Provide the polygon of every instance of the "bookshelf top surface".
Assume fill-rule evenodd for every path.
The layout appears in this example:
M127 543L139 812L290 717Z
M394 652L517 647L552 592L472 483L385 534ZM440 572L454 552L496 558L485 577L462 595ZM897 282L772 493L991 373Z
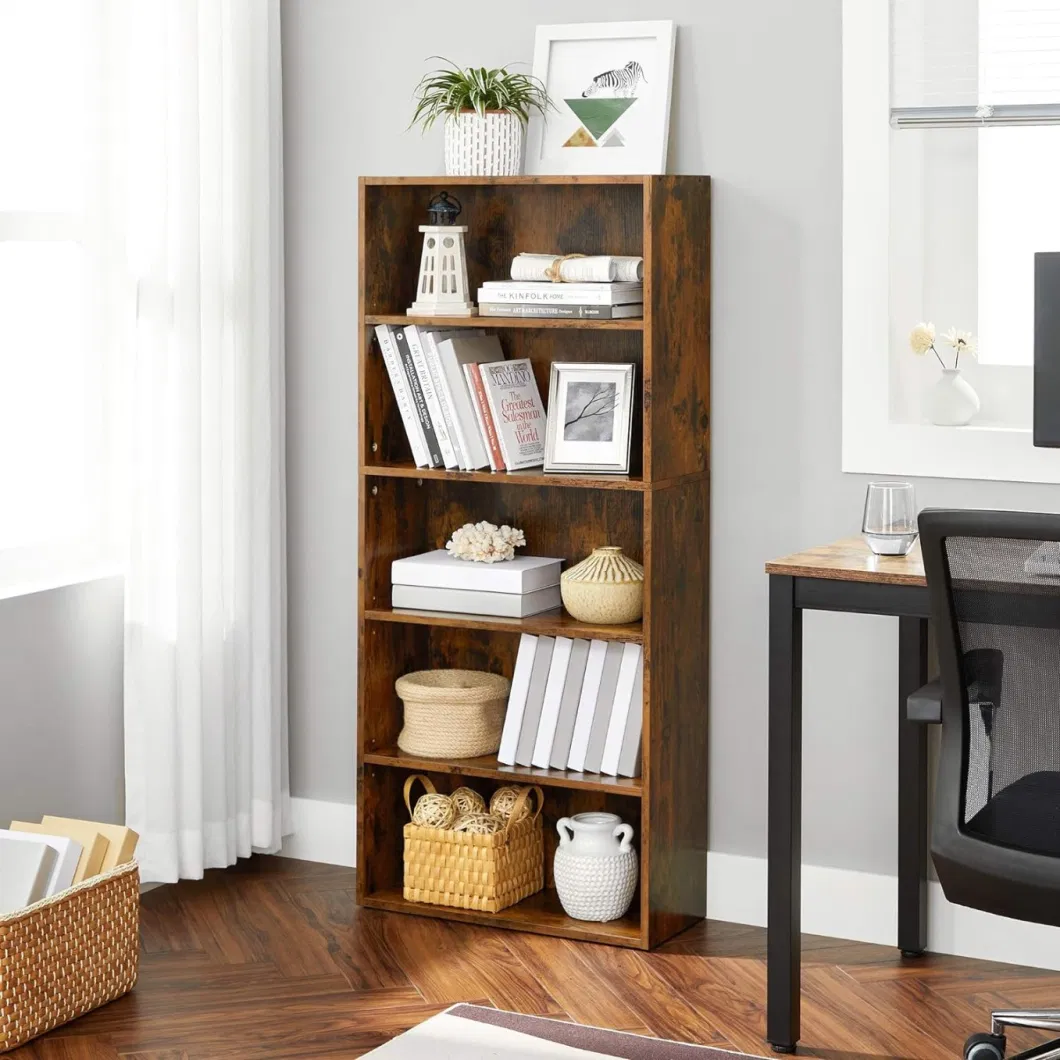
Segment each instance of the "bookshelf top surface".
M449 176L437 174L413 176L361 176L360 181L367 186L397 186L401 185L422 186L454 185L522 185L527 186L551 184L571 185L576 184L594 185L617 184L642 185L653 178L649 175L533 175L503 176Z

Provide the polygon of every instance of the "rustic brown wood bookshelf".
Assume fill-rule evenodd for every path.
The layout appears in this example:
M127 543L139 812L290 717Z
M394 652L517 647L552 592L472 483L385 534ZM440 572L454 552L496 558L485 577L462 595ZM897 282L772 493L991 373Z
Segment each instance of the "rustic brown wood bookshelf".
M710 181L700 176L557 177L360 179L359 529L358 900L369 907L647 949L704 917L706 907L710 391ZM464 326L496 330L509 358L529 357L544 397L553 360L635 363L636 392L630 475L462 472L416 469L373 332L377 323ZM433 667L466 667L510 674L522 632L640 642L644 645L643 770L638 779L500 765L494 757L439 761L408 756L396 747L403 711L393 683L404 672ZM646 567L643 621L627 626L585 625L560 610L523 620L392 609L390 599L391 561L441 546L458 525L483 519L524 528L531 553L581 559L597 545L618 544ZM546 890L497 915L408 902L403 897L403 782L411 772L426 772L444 792L462 782L487 793L500 782L537 782L545 788ZM471 291L486 279L503 278L518 251L643 255L645 263L645 314L642 320L407 318L404 311L414 298L426 205L434 194L449 189L462 202ZM557 818L589 810L609 810L634 825L641 867L640 886L626 917L603 925L565 916L550 880Z

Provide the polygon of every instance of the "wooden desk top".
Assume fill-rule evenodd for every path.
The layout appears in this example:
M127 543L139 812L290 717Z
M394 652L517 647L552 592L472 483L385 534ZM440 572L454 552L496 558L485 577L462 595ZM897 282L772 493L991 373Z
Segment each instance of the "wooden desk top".
M906 557L878 556L872 553L862 536L858 535L806 550L768 562L765 567L767 573L809 578L899 585L926 586L926 581L919 541Z

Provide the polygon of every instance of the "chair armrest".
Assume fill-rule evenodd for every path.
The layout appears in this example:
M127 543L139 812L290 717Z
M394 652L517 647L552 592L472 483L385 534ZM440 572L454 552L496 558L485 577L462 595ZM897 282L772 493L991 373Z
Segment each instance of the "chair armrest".
M907 697L907 719L912 722L930 724L938 724L942 722L942 692L940 680L936 679L926 684Z

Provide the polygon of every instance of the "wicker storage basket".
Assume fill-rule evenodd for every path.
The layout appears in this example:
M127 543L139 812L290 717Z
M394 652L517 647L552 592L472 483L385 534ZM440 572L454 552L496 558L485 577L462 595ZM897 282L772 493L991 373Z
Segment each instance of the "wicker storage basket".
M504 830L493 834L485 835L426 827L409 822L404 827L404 895L405 900L487 912L498 912L541 890L544 884L544 854L541 815L543 792L538 786L523 789ZM404 784L405 802L412 816L411 789L418 779L431 794L436 789L427 776L417 774L409 777ZM531 793L537 795L537 808L533 814L516 821Z
M26 908L0 918L0 1053L5 1053L42 1034L123 995L131 989L137 979L139 934L139 877L136 863L128 863Z
M449 758L467 758L496 753L499 747L510 681L502 676L486 672L456 669L437 669L410 673L399 678L395 685L397 693L404 703L404 726L398 738L398 746L403 752L424 757Z

